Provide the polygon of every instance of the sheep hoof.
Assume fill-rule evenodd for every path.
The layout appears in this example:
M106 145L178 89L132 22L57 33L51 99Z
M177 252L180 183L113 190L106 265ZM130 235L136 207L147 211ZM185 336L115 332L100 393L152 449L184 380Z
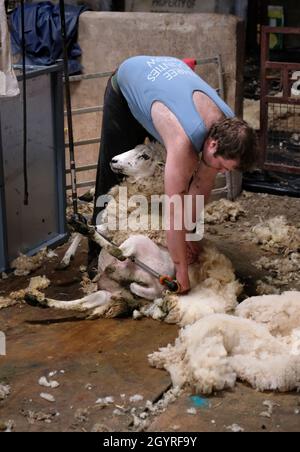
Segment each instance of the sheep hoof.
M123 254L122 250L116 247L110 247L107 251L114 257L118 260L121 261L125 261L127 259Z
M69 263L61 262L55 267L55 270L59 271L66 270L70 265L70 261Z
M47 300L41 301L34 295L30 294L26 294L24 298L24 301L29 305L35 307L40 307L41 309L45 309L49 308L46 301Z
M88 202L92 202L94 199L94 197L89 191L85 193L81 196L77 198L80 200L81 201Z

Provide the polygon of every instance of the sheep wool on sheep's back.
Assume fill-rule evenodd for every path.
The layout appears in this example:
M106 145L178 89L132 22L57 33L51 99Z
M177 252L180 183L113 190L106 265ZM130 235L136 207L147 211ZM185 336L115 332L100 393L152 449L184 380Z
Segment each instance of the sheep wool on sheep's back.
M199 261L189 267L189 273L192 290L186 295L181 295L167 294L164 298L165 311L167 315L164 320L169 323L176 323L182 326L191 324L208 315L216 313L232 313L237 305L237 299L242 290L242 286L236 278L232 264L228 258L221 253L212 245L206 242Z

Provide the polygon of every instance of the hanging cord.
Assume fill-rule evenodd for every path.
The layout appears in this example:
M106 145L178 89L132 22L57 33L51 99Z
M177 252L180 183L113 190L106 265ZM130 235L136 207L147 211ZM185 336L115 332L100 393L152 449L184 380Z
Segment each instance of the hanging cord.
M22 37L21 41L22 53L22 61L23 83L23 164L24 186L24 205L28 205L29 196L28 191L28 179L27 156L27 94L26 71L26 63L25 59L26 55L25 42L25 13L24 0L21 0L21 25Z
M66 109L67 111L68 135L69 143L70 166L71 176L72 202L73 206L73 213L74 217L78 217L77 189L76 184L77 183L76 176L76 168L74 146L72 116L71 98L70 91L69 75L68 66L68 57L67 38L66 34L65 13L64 0L59 0L60 8L61 26L61 30L63 49L64 74L65 82Z

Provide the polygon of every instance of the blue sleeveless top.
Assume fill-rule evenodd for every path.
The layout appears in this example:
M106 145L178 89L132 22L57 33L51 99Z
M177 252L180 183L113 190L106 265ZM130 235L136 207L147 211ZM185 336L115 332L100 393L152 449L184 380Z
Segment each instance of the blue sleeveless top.
M205 93L218 107L226 117L234 117L234 114L227 104L218 96L217 92L181 60L171 57L136 56L125 60L120 66L117 73L117 80L121 91L124 96L133 115L142 126L159 141L163 144L162 140L155 128L151 116L151 105L156 101L162 102L175 115L197 152L201 151L208 132L203 121L196 108L193 99L193 92L198 91Z

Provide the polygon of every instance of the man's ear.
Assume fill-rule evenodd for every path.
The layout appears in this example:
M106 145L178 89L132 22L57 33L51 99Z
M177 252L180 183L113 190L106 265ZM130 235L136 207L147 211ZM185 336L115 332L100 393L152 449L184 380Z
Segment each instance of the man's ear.
M212 150L217 151L218 143L218 141L214 139L211 139L210 144L211 149L214 149Z
M218 141L213 139L211 139L209 146L209 147L211 154L215 156L215 155L218 150Z

